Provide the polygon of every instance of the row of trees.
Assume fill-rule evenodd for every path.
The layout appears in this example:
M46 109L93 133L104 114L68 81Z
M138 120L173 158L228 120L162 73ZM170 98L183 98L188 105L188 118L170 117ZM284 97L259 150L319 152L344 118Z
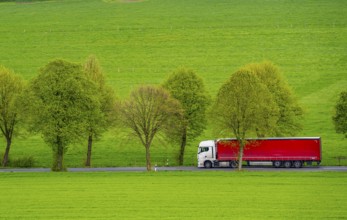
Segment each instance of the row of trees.
M158 134L164 134L170 142L178 144L180 147L178 159L179 165L183 165L183 160L186 146L188 141L192 141L201 134L206 127L206 115L209 98L204 87L203 80L192 70L181 67L171 74L169 78L160 87L148 86L142 86L132 92L130 96L121 106L121 121L135 133L140 139L146 150L146 158L147 170L151 170L150 149L151 144L154 138Z
M91 55L84 65L75 64L61 60L56 60L43 67L35 78L26 84L21 78L5 67L1 67L0 74L1 97L0 106L0 128L6 140L7 145L2 162L2 166L7 166L9 153L13 135L15 131L22 127L26 127L29 131L36 133L41 133L44 140L52 149L54 158L54 163L51 170L64 170L63 158L68 146L72 143L80 141L88 136L88 150L86 162L86 166L90 166L91 150L93 138L102 134L112 123L115 112L115 98L112 89L105 84L104 76L95 57Z
M207 124L207 118L211 118L220 131L220 135L235 136L240 143L239 160L239 169L242 168L242 158L247 136L292 136L302 128L300 123L303 112L287 83L282 77L277 67L270 62L266 62L246 65L238 70L221 86L214 103L208 95L202 79L192 70L184 68L177 68L161 86L141 86L133 90L128 98L123 101L117 100L112 89L105 83L105 77L97 60L94 56L90 56L83 65L71 63L63 60L54 60L41 69L38 75L27 84L21 78L5 67L0 67L0 128L7 142L2 164L6 166L14 132L21 127L25 127L32 132L40 133L45 141L52 149L54 161L51 170L64 171L64 156L70 144L88 140L87 154L85 166L90 166L93 140L100 137L109 127L123 125L130 129L140 140L146 150L146 158L147 170L151 170L150 148L154 138L162 133L170 142L175 143L179 146L179 165L183 164L184 153L187 143L201 135ZM212 108L208 111L209 103L213 103ZM209 111L211 117L206 117Z
M97 60L94 56L90 56L83 65L71 63L63 60L54 60L39 70L39 74L27 84L21 78L5 67L1 67L0 72L1 101L0 106L0 128L7 142L6 148L2 162L2 166L7 166L13 133L23 127L32 132L41 134L44 140L52 149L54 161L51 170L58 171L65 170L64 163L64 156L70 144L81 142L88 138L87 156L85 165L90 167L93 140L99 137L109 128L116 125L124 125L131 129L140 139L146 150L147 169L151 171L150 152L150 146L155 136L160 133L166 134L170 139L180 144L179 164L183 165L183 158L187 141L200 135L206 125L206 111L208 98L205 93L203 82L192 70L181 68L174 72L163 86L141 86L133 91L128 99L122 102L116 99L113 90L106 85L104 75Z

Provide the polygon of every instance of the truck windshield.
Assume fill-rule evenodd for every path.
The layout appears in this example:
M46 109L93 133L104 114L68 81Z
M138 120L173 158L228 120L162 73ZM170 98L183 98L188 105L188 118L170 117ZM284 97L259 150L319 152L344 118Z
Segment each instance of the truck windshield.
M209 151L209 147L200 147L199 150L198 154L199 152L199 154L203 152L208 152Z

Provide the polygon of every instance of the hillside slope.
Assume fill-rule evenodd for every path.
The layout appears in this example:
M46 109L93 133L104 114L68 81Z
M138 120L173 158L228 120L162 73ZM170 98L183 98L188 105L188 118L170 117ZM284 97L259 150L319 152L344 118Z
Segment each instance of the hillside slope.
M331 119L334 105L340 92L347 89L347 2L338 0L303 0L286 1L282 0L220 0L216 1L204 0L147 0L138 2L90 0L67 0L63 1L31 1L20 4L12 2L0 3L0 63L29 79L37 73L39 68L56 58L62 58L76 62L83 62L89 54L96 54L111 84L121 98L125 98L133 88L140 84L159 84L178 66L184 65L194 69L204 80L210 93L213 97L221 85L235 70L248 63L269 60L278 65L305 109L304 131L299 136L321 136L323 141L323 164L337 164L336 156L347 156L347 140L340 135L335 134ZM144 164L143 147L133 138L116 129L105 134L102 140L95 145L93 166L115 166ZM12 157L30 154L38 161L37 166L50 166L51 155L50 150L38 136L14 140ZM177 149L160 140L153 147L153 161L162 164L173 163ZM70 149L66 158L68 166L82 166L84 156L84 146L76 146ZM186 159L186 164L196 164L196 146L200 140L195 140L189 148ZM200 139L209 139L219 137L217 133L208 129Z

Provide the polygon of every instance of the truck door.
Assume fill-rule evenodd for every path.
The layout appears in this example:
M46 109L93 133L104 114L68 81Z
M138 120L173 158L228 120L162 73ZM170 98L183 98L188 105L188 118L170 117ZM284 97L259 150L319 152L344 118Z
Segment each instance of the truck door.
M199 167L203 167L204 166L204 162L208 160L212 160L213 158L213 147L199 147L198 158L198 165Z
M213 148L211 147L200 147L199 158L201 158L203 160L209 159L213 159Z

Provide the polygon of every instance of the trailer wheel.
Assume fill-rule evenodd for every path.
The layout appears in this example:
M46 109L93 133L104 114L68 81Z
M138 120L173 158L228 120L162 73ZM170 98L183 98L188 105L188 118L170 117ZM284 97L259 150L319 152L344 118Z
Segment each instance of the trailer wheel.
M211 161L205 161L204 163L204 167L207 168L212 168L212 165Z
M293 166L296 168L301 168L303 165L302 161L294 161Z
M280 161L273 161L273 166L276 168L280 168L282 166L282 162Z
M238 162L236 161L230 161L230 164L229 164L231 168L237 168L238 166Z
M286 168L290 168L292 166L292 162L290 161L285 161L284 164L285 169Z

